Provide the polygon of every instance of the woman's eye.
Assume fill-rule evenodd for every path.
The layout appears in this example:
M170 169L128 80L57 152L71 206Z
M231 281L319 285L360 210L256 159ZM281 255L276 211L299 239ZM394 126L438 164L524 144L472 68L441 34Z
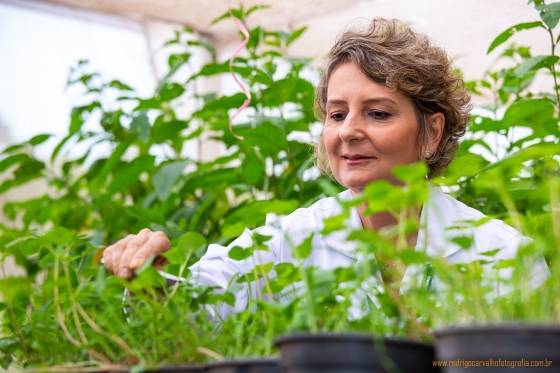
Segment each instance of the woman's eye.
M372 118L380 120L387 119L390 117L390 114L386 112L380 111L373 111L369 113Z
M331 120L336 121L340 121L344 120L345 116L345 114L341 113L334 113L330 115Z

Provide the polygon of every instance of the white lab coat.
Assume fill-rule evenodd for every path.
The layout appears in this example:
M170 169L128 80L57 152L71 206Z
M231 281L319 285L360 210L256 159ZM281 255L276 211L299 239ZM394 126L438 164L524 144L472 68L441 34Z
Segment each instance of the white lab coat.
M284 217L268 216L265 226L255 229L259 234L273 237L267 243L269 251L260 251L251 258L239 261L228 258L228 251L235 246L248 247L252 245L252 231L246 229L243 234L226 247L216 244L211 244L202 259L191 267L192 279L202 285L217 286L225 290L235 274L251 272L255 264L291 262L295 264L299 262L292 257L292 250L313 232L312 251L305 264L327 269L351 266L357 262L356 243L346 240L347 232L339 231L325 236L321 234L324 218L336 216L343 210L334 197L321 199L308 208L301 208ZM432 187L421 214L421 228L418 233L416 250L426 250L427 255L447 258L451 263L468 262L479 258L480 253L496 249L501 249L495 258L514 258L519 246L530 240L500 220L493 219L478 227L458 228L463 221L476 221L484 217L482 213L469 207L446 194L436 187ZM236 292L236 302L234 308L225 305L217 311L223 316L246 309L251 290L255 297L256 287L264 284L253 284L250 288L245 284L242 289ZM450 239L457 236L468 236L472 238L472 247L466 251ZM361 221L357 211L353 209L347 222L348 229L362 228ZM338 194L342 200L351 198L350 190ZM540 271L545 276L546 271L540 263Z

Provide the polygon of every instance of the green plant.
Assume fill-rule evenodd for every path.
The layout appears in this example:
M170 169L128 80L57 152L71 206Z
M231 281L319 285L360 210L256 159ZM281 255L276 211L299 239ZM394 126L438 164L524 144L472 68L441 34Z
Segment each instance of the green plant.
M560 252L560 168L559 161L560 147L558 66L560 59L555 53L560 37L557 33L560 3L547 4L543 1L532 1L542 20L512 26L497 37L489 47L488 54L508 40L515 32L533 28L542 28L544 37L550 37L551 55L531 56L530 47L511 45L502 52L498 59L510 61L511 67L487 73L485 79L471 83L475 94L482 94L484 89L495 101L488 108L489 116L475 115L469 130L468 139L462 143L461 149L448 174L439 181L455 190L459 199L493 217L501 218L532 240L519 250L516 257L498 260L499 250L483 253L483 259L469 265L463 264L450 268L444 263L439 263L437 271L445 277L444 283L449 285L434 316L437 325L468 323L514 322L558 323L558 256ZM531 89L536 75L547 73L552 90L538 93ZM475 144L486 149L481 155L473 152ZM537 278L547 272L546 263L550 271L549 279Z
M233 133L243 136L242 142L230 132L228 111L239 107L246 98L240 93L229 96L201 95L196 91L196 80L229 73L228 61L216 61L213 47L192 37L193 31L186 28L165 44L181 47L184 51L169 55L169 72L158 86L152 97L138 98L132 88L117 80L105 82L99 74L89 70L87 61L81 61L70 73L68 84L83 86L85 104L73 109L68 134L56 147L47 161L36 158L33 150L48 139L50 135L39 135L28 141L5 149L0 160L0 170L12 175L0 185L0 193L37 179L45 181L50 189L42 196L20 202L7 203L3 212L12 223L1 227L2 261L10 255L26 271L26 276L5 279L2 287L4 298L2 357L4 368L13 361L29 366L55 365L69 362L93 360L102 363L142 363L203 361L209 352L204 347L216 322L201 322L207 318L198 306L219 301L206 291L181 285L162 295L142 288L164 285L160 276L147 268L130 284L109 276L98 266L101 249L123 237L146 227L164 231L173 241L168 273L189 275L185 268L199 259L206 250L206 241L227 244L244 229L263 225L266 212L284 214L318 199L323 194L317 180L306 176L306 171L312 168L309 145L302 140L290 140L295 132L309 133L309 125L316 121L312 113L313 85L301 76L310 60L284 57L285 48L304 32L305 28L291 32L269 31L257 27L251 31L246 58L235 58L232 70L248 84L253 98L247 112L247 122L234 125ZM185 147L208 138L219 143L228 150L227 154L208 161L183 157ZM191 55L197 48L209 52L213 59L185 81L176 80L176 72L190 64ZM122 292L125 286L142 290L134 298L134 323L128 324L122 312ZM187 118L176 113L180 100L192 100L197 107ZM179 326L175 321L181 313L182 328L194 331L179 338L161 332L167 328L172 332ZM259 7L232 9L241 22ZM112 150L108 157L92 158L95 148L105 146ZM66 150L78 146L85 150L82 157L69 158ZM191 352L197 345L203 349L195 358ZM194 238L200 244L193 248L187 241ZM92 121L98 122L97 130L85 125ZM187 301L194 292L199 295L196 301ZM286 73L278 73L278 64L283 64ZM36 331L48 328L40 338ZM56 345L65 353L54 353Z
M447 175L432 182L450 188L459 199L493 217L501 218L535 241L520 251L518 260L492 261L494 253L487 253L488 260L450 266L448 262L415 250L405 239L422 225L410 212L423 205L429 188L424 164L400 167L394 171L405 185L399 188L382 181L370 185L361 198L345 202L343 215L326 220L323 235L344 228L351 207L368 202L370 212L390 211L399 218L398 226L379 232L356 230L349 235L361 256L357 266L330 271L303 265L312 248L310 238L294 249L300 265L260 263L252 272L239 274L224 294L186 282L169 287L152 267L146 265L130 283L109 275L99 263L100 250L119 239L146 227L163 231L173 240L166 271L189 278L188 267L203 255L209 242L227 244L245 229L261 226L267 213L286 214L299 206L307 206L326 195L334 196L342 189L331 180L305 176L311 167L309 144L291 138L300 131L308 133L312 122L313 85L302 77L310 61L285 57L285 47L302 35L304 28L289 33L252 28L245 58L236 58L232 69L248 84L253 98L247 111L249 119L229 130L229 111L242 105L246 96L240 93L221 97L196 93L196 80L229 72L229 63L213 60L183 82L176 79L176 72L188 65L194 49L202 49L215 56L212 46L193 39L191 30L183 29L169 43L185 49L169 56L169 71L151 98L138 98L130 87L117 80L106 82L82 60L70 73L69 84L83 85L86 104L72 110L69 132L46 161L35 158L33 150L50 136L40 135L2 151L0 169L12 175L0 185L0 193L37 179L47 182L50 191L39 198L5 204L4 213L12 223L1 227L2 264L9 255L25 270L26 276L3 278L1 358L3 368L13 363L47 370L58 365L69 365L71 369L128 365L151 366L168 363L195 363L223 357L269 356L273 351L272 338L287 331L361 331L429 340L431 328L460 321L521 320L557 322L560 233L559 129L558 124L559 93L555 34L560 3L534 2L544 20L515 26L497 37L489 51L506 41L512 31L541 26L551 37L552 54L532 58L527 47L508 47L501 56L516 62L511 68L489 73L483 80L471 83L473 93L488 89L496 99L489 117L476 116ZM265 283L264 292L250 301L248 309L222 320L211 309L223 303L232 305L236 287L257 279ZM523 265L536 254L546 257L552 273L538 297L526 283L528 274ZM185 146L210 138L227 148L228 154L209 161L183 157ZM528 90L540 68L551 72L555 91L536 95ZM513 276L497 281L514 289L502 297L492 297L496 282L491 276L499 269L513 268ZM255 235L253 249L231 250L229 256L238 260L258 255L268 237ZM177 115L177 102L188 99L196 103L196 108L187 118ZM82 157L70 160L63 152L77 143L86 149ZM109 146L113 152L106 158L90 159L96 146ZM232 9L232 14L242 21L260 7ZM431 285L434 277L450 286L439 292ZM124 287L135 293L124 301L129 313L122 313ZM84 125L100 117L97 132ZM494 138L506 139L505 147L493 147ZM516 138L520 127L531 129L531 134ZM288 68L286 74L278 74L280 62ZM484 156L478 153L475 144L488 150ZM499 107L507 106L504 117L498 117ZM468 248L468 237L456 241Z

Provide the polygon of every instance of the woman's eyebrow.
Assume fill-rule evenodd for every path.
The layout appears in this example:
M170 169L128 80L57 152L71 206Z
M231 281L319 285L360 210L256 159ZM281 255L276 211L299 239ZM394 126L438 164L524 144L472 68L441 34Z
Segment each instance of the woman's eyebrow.
M332 104L345 104L348 103L344 100L332 99L328 99L326 103L327 105Z
M363 101L363 103L373 103L386 102L395 105L397 105L397 103L393 100L389 98L383 97L380 97L376 98L370 98Z
M372 98L366 99L361 102L366 103L373 103L386 102L390 103L394 105L398 104L393 100L389 98L383 97L379 97L377 98ZM328 99L326 103L327 105L331 104L335 105L340 104L346 104L348 103L344 100L336 99Z

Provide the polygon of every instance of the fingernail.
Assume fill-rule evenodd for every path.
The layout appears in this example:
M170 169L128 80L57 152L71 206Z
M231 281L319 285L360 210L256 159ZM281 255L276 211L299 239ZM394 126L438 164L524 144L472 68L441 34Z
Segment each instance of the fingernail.
M131 274L131 273L130 269L126 268L122 268L119 273L119 277L125 278L129 278Z
M130 267L134 269L136 269L140 264L140 259L138 258L133 258L130 264Z

